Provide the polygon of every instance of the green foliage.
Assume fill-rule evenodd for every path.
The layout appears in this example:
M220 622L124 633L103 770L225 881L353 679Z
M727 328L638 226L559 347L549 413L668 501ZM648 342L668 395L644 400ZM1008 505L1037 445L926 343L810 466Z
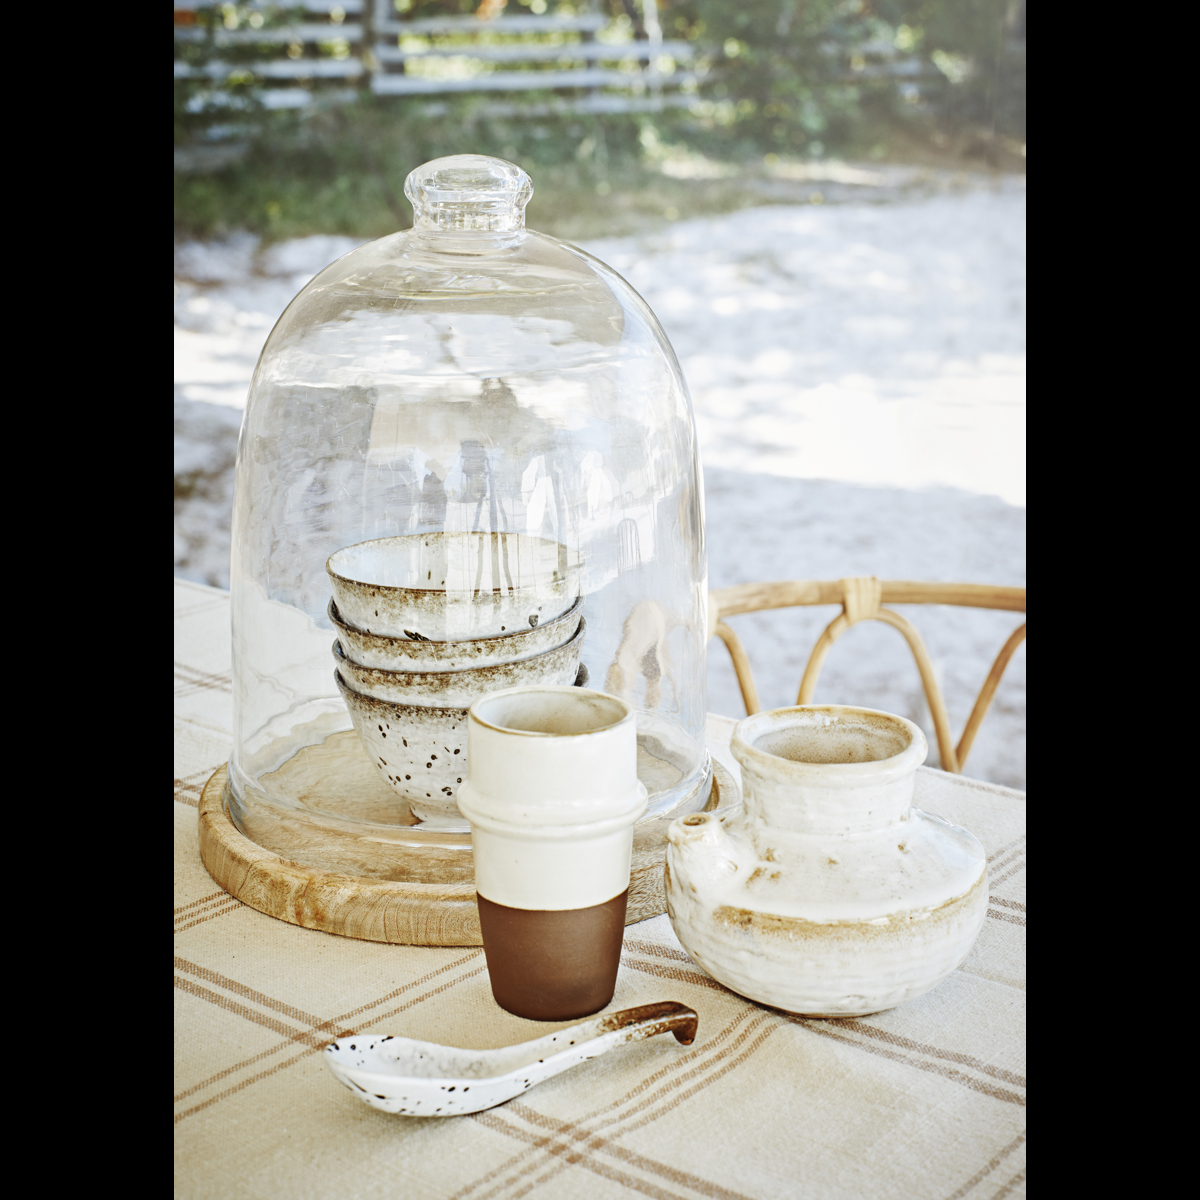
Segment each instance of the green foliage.
M735 153L862 153L897 124L915 125L930 133L957 134L972 125L1023 142L1025 137L1024 0L737 0L658 0L665 36L686 36L706 53L708 69L703 89L709 117L697 123L711 142Z
M680 201L685 184L648 173L642 166L641 121L628 117L583 117L536 120L476 118L472 113L482 102L476 97L457 101L444 117L419 116L422 102L365 99L358 104L337 107L302 121L291 114L265 113L266 132L254 140L245 159L216 174L176 174L175 181L176 233L187 236L210 236L231 228L246 228L275 239L320 231L374 237L409 225L412 213L403 197L404 179L414 167L432 158L459 153L491 154L522 163L537 177L537 191L529 210L530 225L571 236L590 236L604 231L604 213L622 205L657 215Z
M923 59L935 66L941 78L927 88L939 125L948 132L959 132L971 126L1021 142L1025 141L1026 0L874 0L875 9L890 28L903 31Z
M735 4L719 0L677 0L661 9L664 29L668 34L690 36L706 54L708 60L699 125L714 148L723 144L728 153L821 153L828 147L846 145L852 138L860 94L853 84L841 78L837 47L853 36L845 21L845 0L740 0Z

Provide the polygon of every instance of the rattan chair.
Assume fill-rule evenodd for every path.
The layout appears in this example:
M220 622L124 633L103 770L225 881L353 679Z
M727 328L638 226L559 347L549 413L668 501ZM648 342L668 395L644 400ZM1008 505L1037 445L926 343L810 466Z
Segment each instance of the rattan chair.
M943 770L960 773L1009 661L1027 634L1024 622L1007 639L987 675L957 746L953 742L946 708L927 649L915 627L904 616L882 604L934 604L1026 612L1026 588L972 584L877 580L873 577L855 577L832 581L787 581L743 584L709 591L708 633L719 636L729 651L748 716L761 710L747 655L741 641L723 618L736 614L803 605L841 604L842 611L822 632L811 653L801 681L796 704L811 704L823 663L834 642L851 626L862 620L879 620L901 631L916 660L935 730Z

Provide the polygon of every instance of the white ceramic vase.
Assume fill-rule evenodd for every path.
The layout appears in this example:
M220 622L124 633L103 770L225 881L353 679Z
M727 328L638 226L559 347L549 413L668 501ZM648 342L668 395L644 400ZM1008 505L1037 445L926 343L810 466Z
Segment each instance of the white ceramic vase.
M667 911L680 942L698 965L727 987L755 1001L807 1016L848 1017L881 1011L928 992L965 959L984 920L987 900L986 855L970 832L912 807L916 771L927 755L927 741L918 726L898 716L861 708L808 706L761 712L737 724L731 748L742 769L744 803L733 811L695 814L672 823L666 866Z

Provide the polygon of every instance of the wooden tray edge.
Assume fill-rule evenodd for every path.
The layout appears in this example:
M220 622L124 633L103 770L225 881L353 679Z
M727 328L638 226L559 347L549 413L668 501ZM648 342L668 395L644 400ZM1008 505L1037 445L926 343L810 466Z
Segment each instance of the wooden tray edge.
M310 867L283 858L246 838L234 825L223 801L229 771L222 765L203 787L198 810L200 858L213 879L235 898L266 915L302 927L353 938L395 944L443 946L482 946L474 888L468 885L419 884L371 880ZM627 925L659 915L666 910L660 886L631 904ZM737 785L727 770L713 759L714 787L707 808L718 807L724 797L738 798Z
M474 888L467 885L434 885L372 880L338 874L290 861L255 844L238 831L225 808L223 797L228 768L222 765L205 785L199 804L200 857L213 879L233 896L258 911L291 924L358 939L399 944L458 946L481 946Z

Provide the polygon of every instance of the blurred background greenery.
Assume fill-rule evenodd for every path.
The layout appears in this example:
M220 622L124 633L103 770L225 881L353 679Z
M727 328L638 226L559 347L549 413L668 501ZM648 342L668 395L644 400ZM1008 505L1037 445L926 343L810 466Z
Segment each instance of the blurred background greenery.
M694 85L684 101L656 112L498 116L493 96L468 94L435 97L377 96L366 90L302 110L271 110L258 102L250 72L256 57L280 51L248 42L220 50L221 61L246 64L246 75L226 78L217 104L210 81L180 78L179 64L212 61L216 32L262 27L262 11L248 5L199 6L182 14L193 40L176 44L175 127L175 237L217 237L245 229L271 240L314 233L376 237L411 223L402 183L411 168L433 157L466 152L499 155L536 171L537 191L528 213L530 226L571 238L621 233L643 222L727 211L773 199L756 181L804 177L803 165L839 160L1024 171L1025 153L1025 0L656 0L663 38L691 43ZM644 0L599 0L589 5L548 0L509 0L507 12L563 14L598 10L635 38L646 36ZM481 0L393 0L404 20L476 13ZM188 158L189 149L232 138L237 152ZM777 197L795 203L795 189ZM333 41L329 55L346 53Z

